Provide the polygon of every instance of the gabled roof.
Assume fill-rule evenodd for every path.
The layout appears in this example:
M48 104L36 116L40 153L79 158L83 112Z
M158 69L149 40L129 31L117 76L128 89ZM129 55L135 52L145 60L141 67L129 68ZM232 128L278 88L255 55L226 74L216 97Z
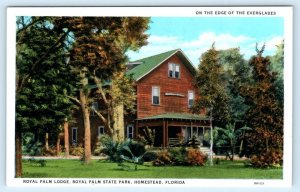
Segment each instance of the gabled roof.
M186 56L181 49L175 49L177 50L173 50L159 54L148 57L135 61L132 62L137 63L142 63L130 70L125 74L129 75L133 75L132 76L135 81L139 81L142 78L148 74L172 56L176 54L182 61L192 74L196 74L196 70L190 61Z

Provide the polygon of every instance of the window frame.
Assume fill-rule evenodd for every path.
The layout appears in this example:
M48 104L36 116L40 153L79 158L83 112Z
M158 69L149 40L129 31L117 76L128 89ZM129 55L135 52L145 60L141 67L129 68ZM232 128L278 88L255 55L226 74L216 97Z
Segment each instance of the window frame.
M152 86L152 92L151 97L152 103L151 101L152 105L157 105L155 106L160 105L160 87L158 86ZM154 89L158 89L158 96L157 94L158 98L158 104L154 103L154 95L155 97L154 93Z
M78 142L78 128L76 127L72 127L72 145L76 145ZM76 133L74 136L74 129ZM74 138L75 135L75 140Z
M128 124L126 127L126 138L133 139L134 135L134 125L132 124ZM129 132L129 128L131 128L131 133ZM129 136L130 134L131 136L132 137Z
M180 64L172 63L168 63L168 76L169 78L180 79L181 75L181 68ZM176 69L178 66L178 77L176 77ZM170 75L170 71L171 73L173 75ZM171 67L171 71L170 69Z
M192 108L193 104L194 106L195 98L195 92L193 90L189 90L188 93L188 97L187 95L188 101L188 108ZM192 105L190 105L190 93L192 93L193 99L192 97L193 103Z
M98 137L100 137L105 134L105 130L103 125L99 126L98 127ZM103 133L101 133L101 128L103 131Z

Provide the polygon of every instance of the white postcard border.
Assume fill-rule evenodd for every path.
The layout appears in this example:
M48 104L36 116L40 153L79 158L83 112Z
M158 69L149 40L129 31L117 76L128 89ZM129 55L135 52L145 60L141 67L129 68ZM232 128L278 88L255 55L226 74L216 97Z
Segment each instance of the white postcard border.
M198 17L274 17L274 15L236 15L235 11L272 11L276 12L275 17L284 17L284 32L285 46L284 50L285 54L284 63L284 131L284 157L283 180L268 180L236 179L217 179L218 185L216 185L216 179L184 179L185 185L159 185L159 187L172 187L176 186L185 187L260 187L291 187L292 183L292 110L293 106L292 102L293 72L293 29L293 9L290 5L285 7L11 7L7 8L7 43L7 69L6 110L6 136L7 140L6 169L6 182L8 186L14 186L18 187L29 186L31 187L36 186L56 186L84 186L82 187L92 186L105 187L104 185L82 184L72 184L54 183L59 178L51 178L35 179L38 183L24 183L28 178L24 179L14 177L15 167L14 149L15 127L15 57L16 54L15 47L16 40L15 35L16 28L15 21L16 16L95 16L155 16ZM199 11L206 11L204 10L223 11L234 11L231 15L199 15ZM114 185L115 184L107 184L105 186L122 187L129 186L124 184ZM53 183L40 183L44 180L52 180ZM158 186L153 184L149 185L144 184L143 187L149 186L153 187ZM163 183L172 179L160 179ZM141 185L133 185L129 187L141 187ZM74 179L65 179L71 182ZM137 179L128 179L133 182ZM141 179L146 181L154 179ZM82 179L88 181L94 179ZM111 179L120 181L123 179Z

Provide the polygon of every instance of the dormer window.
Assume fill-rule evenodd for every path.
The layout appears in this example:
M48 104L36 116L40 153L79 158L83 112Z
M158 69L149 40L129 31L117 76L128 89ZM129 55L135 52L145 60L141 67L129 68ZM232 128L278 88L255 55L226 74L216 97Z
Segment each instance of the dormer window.
M169 63L168 68L168 77L175 78L179 79L180 75L180 66L179 64Z

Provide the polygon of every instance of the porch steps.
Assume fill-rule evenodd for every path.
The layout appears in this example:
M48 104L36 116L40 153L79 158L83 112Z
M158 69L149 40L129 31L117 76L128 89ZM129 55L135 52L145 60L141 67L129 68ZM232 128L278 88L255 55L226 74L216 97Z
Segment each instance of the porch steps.
M210 148L209 147L205 147L201 146L200 148L199 146L199 150L208 156L210 155ZM213 151L213 156L215 156L215 154Z

